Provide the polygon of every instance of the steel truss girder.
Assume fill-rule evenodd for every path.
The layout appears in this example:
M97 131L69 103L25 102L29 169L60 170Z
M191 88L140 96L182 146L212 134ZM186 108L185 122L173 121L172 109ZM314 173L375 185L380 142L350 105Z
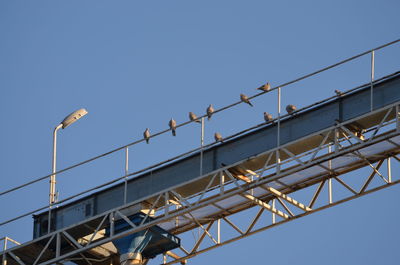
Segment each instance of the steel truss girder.
M310 211L303 212L288 218L283 218L279 222L273 221L269 224L253 230L253 228L259 219L260 215L260 211L258 212L250 223L249 228L244 232L234 223L230 220L225 217L222 218L222 220L226 221L228 225L234 228L239 234L238 236L235 236L217 244L214 244L197 251L193 251L188 253L184 256L179 259L175 259L169 262L162 263L168 265L177 263L194 257L200 254L216 248L230 243L277 226L297 219L320 211L360 197L400 183L400 179L395 181L387 183L384 183L381 185L368 190L364 190L356 193L350 196L342 198L332 203L328 202L317 208L315 208ZM326 181L325 179L316 184L318 185L317 190L319 190L323 185ZM215 220L208 223L210 229L213 223L214 225ZM319 194L315 197L318 199L320 195ZM384 159L378 162L383 163ZM386 158L390 160L390 157ZM222 233L219 230L218 233ZM198 241L195 243L199 244ZM343 184L345 182L342 180Z
M218 218L214 217L211 221L198 220L190 213L208 205L214 205L223 200L236 195L245 196L253 207L255 203L264 209L272 211L274 224L262 229L252 230L262 212L255 216L245 232L241 232L239 237L220 243L220 236L216 241L216 245L212 247L220 246L262 230L309 214L335 205L340 202L331 203L316 209L312 209L327 178L334 177L340 183L355 194L343 200L343 202L369 193L379 189L366 190L370 181L365 183L358 193L337 176L337 172L310 182L307 186L320 183L317 189L308 205L297 201L285 194L293 191L281 191L269 189L271 195L281 203L287 213L279 214L275 207L275 199L272 200L272 205L252 195L251 191L258 187L269 188L269 183L278 182L284 177L298 171L328 162L333 159L344 155L353 154L362 148L381 142L400 134L398 108L397 103L364 115L360 118L385 110L389 113L396 108L395 123L396 129L387 133L378 135L377 132L385 122L387 114L371 137L366 141L362 141L354 134L348 132L346 140L356 138L356 144L351 143L347 146L342 145L338 132L348 124L352 123L356 118L343 123L339 123L325 130L318 132L312 135L325 135L317 148L308 154L312 157L305 163L301 159L305 154L295 155L286 148L290 143L260 154L267 157L264 167L258 173L250 172L252 176L257 175L251 182L249 176L242 184L230 174L229 169L239 166L244 160L233 165L225 166L213 172L211 180L203 192L199 194L198 198L183 198L176 190L179 186L174 187L153 196L157 196L156 202L151 205L151 209L157 209L159 214L155 219L147 223L142 222L139 226L134 225L121 211L142 201L136 201L98 215L76 225L59 230L16 247L6 250L1 253L4 261L10 258L20 265L25 263L13 253L26 246L41 241L52 242L56 237L56 252L53 258L39 262L41 257L35 257L39 265L51 264L66 260L78 255L91 262L82 254L89 250L130 234L185 216L189 214L195 227L207 224L203 234L213 238L210 234L209 229ZM82 244L67 232L75 227L97 219L110 226L110 235L96 240L93 238L100 228L101 224L94 230L94 234L89 241ZM189 252L181 248L184 254L181 258L173 260L169 264L183 261L209 249L197 250L201 242ZM129 230L116 234L114 227L115 218L121 218L131 226ZM212 182L219 176L220 178L219 193L204 198L207 194ZM76 248L67 253L60 253L61 238L66 238ZM327 138L334 146L334 151L317 157L318 153L326 146ZM305 211L297 215L291 212L281 199L290 203ZM281 151L286 153L290 156L286 161L298 163L284 168L286 162L279 160ZM367 180L377 175L383 176L378 172L380 166L374 167L366 157L365 160L375 173L371 174ZM168 210L171 197L182 206L172 211ZM268 166L269 161L275 154L277 162L274 167ZM399 181L386 183L378 188L381 189L398 183ZM277 172L264 176L262 174L275 167ZM226 190L225 185L233 183L236 187ZM285 219L275 222L275 213ZM229 209L223 209L224 214L229 216ZM172 229L177 234L186 230ZM225 176L230 177L230 181L222 181ZM161 203L164 196L164 204L160 206L156 204ZM201 176L191 181L207 177ZM182 183L180 186L186 185L189 183ZM333 134L333 139L328 138ZM394 145L398 152L398 146ZM160 210L164 209L163 214Z

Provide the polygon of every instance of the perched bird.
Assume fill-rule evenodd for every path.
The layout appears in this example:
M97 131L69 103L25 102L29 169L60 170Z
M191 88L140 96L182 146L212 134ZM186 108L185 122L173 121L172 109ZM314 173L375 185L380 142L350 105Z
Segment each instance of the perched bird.
M288 114L292 114L295 110L296 112L296 108L297 109L294 105L291 104L287 105L286 110Z
M264 120L267 122L269 122L273 120L273 119L272 115L266 112L264 112Z
M265 91L265 92L270 90L271 88L270 84L268 83L267 83L263 85L262 86L257 88L258 90Z
M243 94L240 94L240 97L241 101L242 101L248 104L253 107L253 106L247 96Z
M208 120L210 120L213 113L214 113L214 109L212 105L211 103L207 109L207 112Z
M215 141L218 142L223 142L223 139L220 133L216 132L214 135Z
M175 136L176 136L176 122L172 117L171 120L169 122L169 126L172 132L172 135Z
M334 91L336 95L337 96L339 97L342 96L343 93L339 90L336 90Z
M189 119L192 121L194 121L200 123L202 122L199 120L197 120L197 116L192 112L189 112Z
M146 129L143 134L144 138L145 139L147 144L149 144L150 133L149 128L146 128Z

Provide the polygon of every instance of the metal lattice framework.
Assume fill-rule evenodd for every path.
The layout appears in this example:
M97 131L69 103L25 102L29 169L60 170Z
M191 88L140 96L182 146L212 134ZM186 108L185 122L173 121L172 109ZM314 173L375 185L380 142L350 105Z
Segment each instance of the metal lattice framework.
M4 264L52 264L71 260L85 264L109 264L116 252L110 245L111 241L157 225L177 235L187 233L198 228L202 231L190 246L185 241L176 253L170 251L164 254L164 264L185 263L189 259L207 251L276 226L399 183L399 176L392 176L392 160L400 161L397 155L400 151L400 133L399 102L370 112L345 122L338 122L333 126L295 141L306 143L309 138L318 139L317 147L305 153L294 154L291 142L235 164L223 167L207 175L200 176L190 182L198 181L202 179L208 183L204 190L193 196L185 197L178 192L178 188L190 183L184 183L148 197L105 212L80 223L51 233L26 243L3 251L1 255ZM138 226L132 223L128 217L130 209L136 205L144 202L149 205L148 214ZM381 118L379 123L362 134L351 129L353 123L379 114ZM367 175L357 188L346 175L350 172L361 168L370 168L371 172ZM256 213L245 224L243 220L239 223L233 221L231 215L250 209L257 209ZM92 230L92 234L84 238L74 238L74 232L77 226L84 226ZM263 161L264 166L260 170L253 172L245 167L247 162L255 159ZM114 228L115 220L123 220L130 225L130 229L117 233ZM332 182L343 187L348 193L336 193ZM229 227L238 233L224 234L224 227ZM327 187L328 200L321 198L322 190ZM299 200L296 193L301 191L306 192ZM105 226L109 227L110 234L105 234L103 230ZM374 179L381 181L378 185L370 185ZM382 166L386 161L387 167L386 174L382 170ZM267 224L264 217L267 212L270 216ZM152 213L153 221L147 222ZM207 236L210 240L205 245Z

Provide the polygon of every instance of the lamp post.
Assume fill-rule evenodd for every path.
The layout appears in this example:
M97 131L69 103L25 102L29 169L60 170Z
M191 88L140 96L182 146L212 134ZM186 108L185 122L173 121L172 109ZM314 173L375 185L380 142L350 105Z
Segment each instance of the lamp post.
M65 118L60 124L55 127L53 134L53 154L52 167L52 171L53 175L51 175L50 182L50 186L49 201L50 205L54 204L57 200L56 195L56 173L55 175L56 169L56 160L57 138L57 132L60 128L64 129L88 113L84 108L82 108L72 113Z

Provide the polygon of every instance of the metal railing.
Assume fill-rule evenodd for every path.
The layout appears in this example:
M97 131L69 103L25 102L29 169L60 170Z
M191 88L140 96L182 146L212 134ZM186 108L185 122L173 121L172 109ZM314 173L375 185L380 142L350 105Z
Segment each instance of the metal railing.
M68 197L55 203L57 205L64 203L78 197L102 188L117 182L123 180L125 184L124 195L124 202L126 202L126 186L129 177L133 177L141 173L152 170L196 152L202 153L204 149L212 147L215 143L204 145L204 118L208 115L204 114L193 121L187 121L176 125L177 129L178 128L197 121L201 121L201 143L199 147L169 159L137 171L129 173L128 148L145 141L145 139L140 139L102 154L57 171L55 174L59 174L89 163L96 160L110 155L121 150L125 151L125 172L124 176L116 178L110 181L78 193ZM396 40L356 55L316 71L293 80L274 87L267 91L263 91L248 97L250 100L273 91L277 90L278 98L277 97L278 106L277 110L278 114L270 123L277 123L278 132L277 137L278 148L280 143L280 135L279 131L281 121L287 118L290 115L286 114L282 115L281 104L281 89L290 85L311 77L349 62L359 58L370 54L371 58L371 70L369 83L371 88L370 105L373 112L373 91L374 83L380 80L375 80L375 51L377 51L400 42L400 38ZM0 197L51 177L54 174L52 173L14 187L4 191L0 192ZM25 213L16 217L0 223L0 227L19 219L46 209L50 206L47 205ZM225 138L223 140L229 140L248 132L264 126L268 123L262 123ZM298 110L295 112L301 112L334 99L337 97L333 96L323 100L312 104ZM244 102L238 101L214 111L213 115L232 108ZM157 137L170 131L172 129L167 129L153 134L150 138ZM364 86L360 86L347 91L342 94L350 93ZM202 164L200 160L200 176L203 173Z

